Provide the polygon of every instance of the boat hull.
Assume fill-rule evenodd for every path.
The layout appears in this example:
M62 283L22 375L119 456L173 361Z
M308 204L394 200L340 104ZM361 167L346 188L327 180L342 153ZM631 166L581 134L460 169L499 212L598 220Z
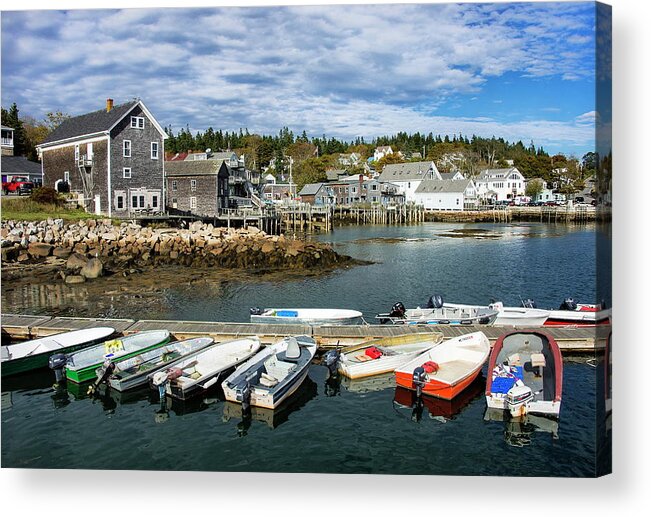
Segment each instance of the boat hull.
M433 380L428 381L422 389L423 394L447 400L452 400L469 386L478 376L481 370L481 366L460 381L454 384L450 384ZM412 375L407 372L396 372L396 382L398 386L414 391L416 391L416 386L414 385Z
M560 401L532 401L522 405L515 412L511 411L505 397L497 394L486 395L487 408L510 412L512 417L524 416L528 414L546 415L548 416L557 417L560 415L561 403Z
M363 315L362 312L346 309L266 309L262 314L251 314L250 319L251 323L270 324L286 324L318 326L325 325L352 325L360 322Z
M482 367L488 358L490 350L490 343L484 332L476 332L454 338L444 342L424 353L418 356L395 371L396 385L416 392L418 388L414 381L414 372L420 370L422 375L421 380L421 389L424 394L448 400L452 400L469 386L479 375ZM424 371L428 363L433 363L434 369Z

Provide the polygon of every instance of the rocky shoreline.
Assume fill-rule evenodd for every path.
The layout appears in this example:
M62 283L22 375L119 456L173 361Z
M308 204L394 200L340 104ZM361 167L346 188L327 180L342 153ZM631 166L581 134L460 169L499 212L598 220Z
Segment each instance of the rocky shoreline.
M111 220L87 220L69 224L60 219L36 222L3 221L0 229L3 277L27 274L34 269L51 272L67 284L82 283L87 280L114 273L133 274L140 269L164 265L175 265L199 267L215 267L252 270L282 270L323 269L352 265L358 262L350 257L337 254L328 244L270 235L254 227L243 229L224 228L198 222L192 223L188 229L142 227L134 223L113 224Z

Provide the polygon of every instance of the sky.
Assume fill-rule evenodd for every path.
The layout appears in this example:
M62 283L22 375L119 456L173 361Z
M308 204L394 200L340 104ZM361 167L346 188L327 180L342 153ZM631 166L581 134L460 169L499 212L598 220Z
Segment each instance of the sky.
M41 119L51 110L77 115L103 108L108 97L120 104L139 96L162 126L203 132L209 127L230 131L247 128L251 133L276 134L284 125L300 134L304 129L310 137L328 136L348 140L409 132L497 136L578 157L595 148L595 14L593 2L519 3L444 3L218 7L219 1L216 7L1 11L1 102L6 109L15 101L22 114Z

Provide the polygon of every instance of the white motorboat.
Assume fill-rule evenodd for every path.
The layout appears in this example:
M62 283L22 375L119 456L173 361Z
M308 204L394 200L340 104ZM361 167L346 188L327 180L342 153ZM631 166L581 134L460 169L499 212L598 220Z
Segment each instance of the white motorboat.
M425 308L406 309L403 303L397 302L392 307L391 312L378 314L374 317L381 323L428 325L440 324L449 325L493 325L498 315L498 311L487 307L477 306L461 306L457 307L445 305L440 297L432 297Z
M309 366L317 350L316 342L309 336L291 336L261 350L254 356L235 370L222 384L225 397L227 401L241 403L244 410L250 406L255 406L273 409L277 407L298 388L308 375Z
M532 327L543 326L550 315L550 311L536 308L522 307L505 307L502 302L493 302L484 308L492 310L496 310L498 314L493 324L495 326ZM445 303L443 307L461 308L465 308L469 309L477 306L459 304Z
M175 398L186 400L216 384L220 375L226 375L228 371L255 355L261 347L260 339L256 336L252 336L211 345L195 353L187 355L180 359L170 364L166 368L148 376L150 386L158 389L162 398L167 394Z
M324 325L346 325L360 323L363 315L360 311L345 309L313 308L269 308L261 309L256 307L250 309L250 323L294 324L313 325L313 326Z

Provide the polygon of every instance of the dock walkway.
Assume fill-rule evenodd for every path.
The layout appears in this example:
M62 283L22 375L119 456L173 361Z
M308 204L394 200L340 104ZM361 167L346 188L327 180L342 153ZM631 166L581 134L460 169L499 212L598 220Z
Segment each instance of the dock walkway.
M493 344L500 335L514 329L510 327L495 327L480 325L429 325L425 326L407 325L371 325L325 326L291 325L188 321L57 317L31 315L1 314L2 340L8 339L12 340L33 339L62 332L98 326L112 326L121 334L126 335L145 330L166 329L177 339L185 339L202 335L208 335L219 341L250 335L258 335L264 343L270 343L287 335L305 334L314 337L321 349L333 348L338 344L344 346L358 344L374 338L390 337L421 332L441 332L448 339L476 331L483 331ZM540 327L554 338L563 352L591 353L604 347L609 327Z

